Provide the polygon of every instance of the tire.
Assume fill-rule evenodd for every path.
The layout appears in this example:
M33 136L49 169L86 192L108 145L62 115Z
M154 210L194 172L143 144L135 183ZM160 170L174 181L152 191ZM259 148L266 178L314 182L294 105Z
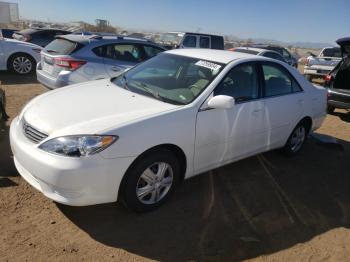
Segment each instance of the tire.
M158 149L150 152L135 161L126 173L125 178L121 186L121 201L127 208L137 212L146 212L154 210L163 204L171 196L179 182L180 176L180 168L179 161L171 151L164 149ZM160 170L165 170L165 172L161 172Z
M286 143L283 149L283 152L288 156L293 156L298 154L301 150L307 138L308 132L308 125L304 122L300 122L293 130Z
M17 74L24 75L33 74L35 71L36 67L36 63L34 59L31 56L24 53L18 53L11 56L8 61L8 69L12 72Z
M333 114L335 109L335 107L331 106L328 105L327 108L327 113L329 114Z

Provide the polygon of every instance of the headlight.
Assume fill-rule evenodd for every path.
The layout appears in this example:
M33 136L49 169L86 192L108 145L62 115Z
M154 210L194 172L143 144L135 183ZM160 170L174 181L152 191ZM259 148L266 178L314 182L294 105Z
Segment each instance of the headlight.
M48 141L40 145L39 148L43 150L48 152L65 156L76 157L86 156L94 154L103 150L115 142L118 138L117 136L101 135L102 136L96 135L75 135L73 136L67 136L55 138Z

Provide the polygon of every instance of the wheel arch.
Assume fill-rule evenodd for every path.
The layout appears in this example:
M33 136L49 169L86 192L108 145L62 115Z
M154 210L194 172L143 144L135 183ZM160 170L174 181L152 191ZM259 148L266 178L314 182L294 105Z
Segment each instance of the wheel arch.
M10 69L9 65L11 58L17 55L21 55L20 54L28 56L34 61L34 65L36 65L36 60L31 54L21 51L17 52L15 52L11 54L7 57L6 65L6 69L8 70Z
M313 125L312 118L309 116L304 116L298 123L297 125L301 124L299 123L304 123L306 125L307 129L307 134L309 134L312 128L312 123Z
M183 181L185 177L185 175L187 168L188 163L187 158L183 150L178 146L174 144L168 143L164 144L162 144L154 146L146 150L137 157L130 165L126 171L121 181L118 192L118 199L120 199L121 188L123 187L126 180L126 175L133 166L144 157L147 155L160 149L167 150L173 153L178 160L180 165L181 171L180 176L180 180Z

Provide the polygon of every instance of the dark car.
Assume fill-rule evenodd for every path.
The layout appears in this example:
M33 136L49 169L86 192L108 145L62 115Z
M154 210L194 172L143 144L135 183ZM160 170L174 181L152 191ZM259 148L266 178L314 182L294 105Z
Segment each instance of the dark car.
M336 43L341 46L342 59L330 73L324 77L325 82L325 86L328 90L328 101L327 112L331 113L336 109L334 108L350 109L350 37L337 39Z
M22 41L28 42L44 47L55 39L56 36L61 35L71 34L71 32L63 30L57 29L25 29L20 31L13 34L13 38L17 40Z
M251 45L251 47L253 47L270 50L274 51L278 53L285 59L288 64L292 66L297 67L298 63L296 58L285 48L280 46L274 45L256 44L255 45Z
M13 29L0 29L0 36L4 37L5 38L12 38L12 35L19 30Z

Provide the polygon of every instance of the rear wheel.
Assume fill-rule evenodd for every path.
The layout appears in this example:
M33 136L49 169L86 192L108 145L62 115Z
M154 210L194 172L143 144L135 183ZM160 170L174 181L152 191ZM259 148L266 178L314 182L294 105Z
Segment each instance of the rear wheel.
M18 53L10 57L8 63L8 67L11 72L18 74L25 75L33 73L35 70L35 66L36 64L34 59L30 56L26 54L22 53Z
M158 207L166 201L176 188L180 177L180 168L178 160L171 151L161 149L145 155L138 160L132 166L126 173L125 181L123 181L121 191L121 199L126 207L137 212L145 212L150 211Z
M308 130L308 126L303 122L301 122L295 127L286 144L283 149L284 153L289 156L292 156L298 154L302 148L304 144L307 137Z
M327 113L330 114L334 113L335 107L331 106L328 105L327 108Z

